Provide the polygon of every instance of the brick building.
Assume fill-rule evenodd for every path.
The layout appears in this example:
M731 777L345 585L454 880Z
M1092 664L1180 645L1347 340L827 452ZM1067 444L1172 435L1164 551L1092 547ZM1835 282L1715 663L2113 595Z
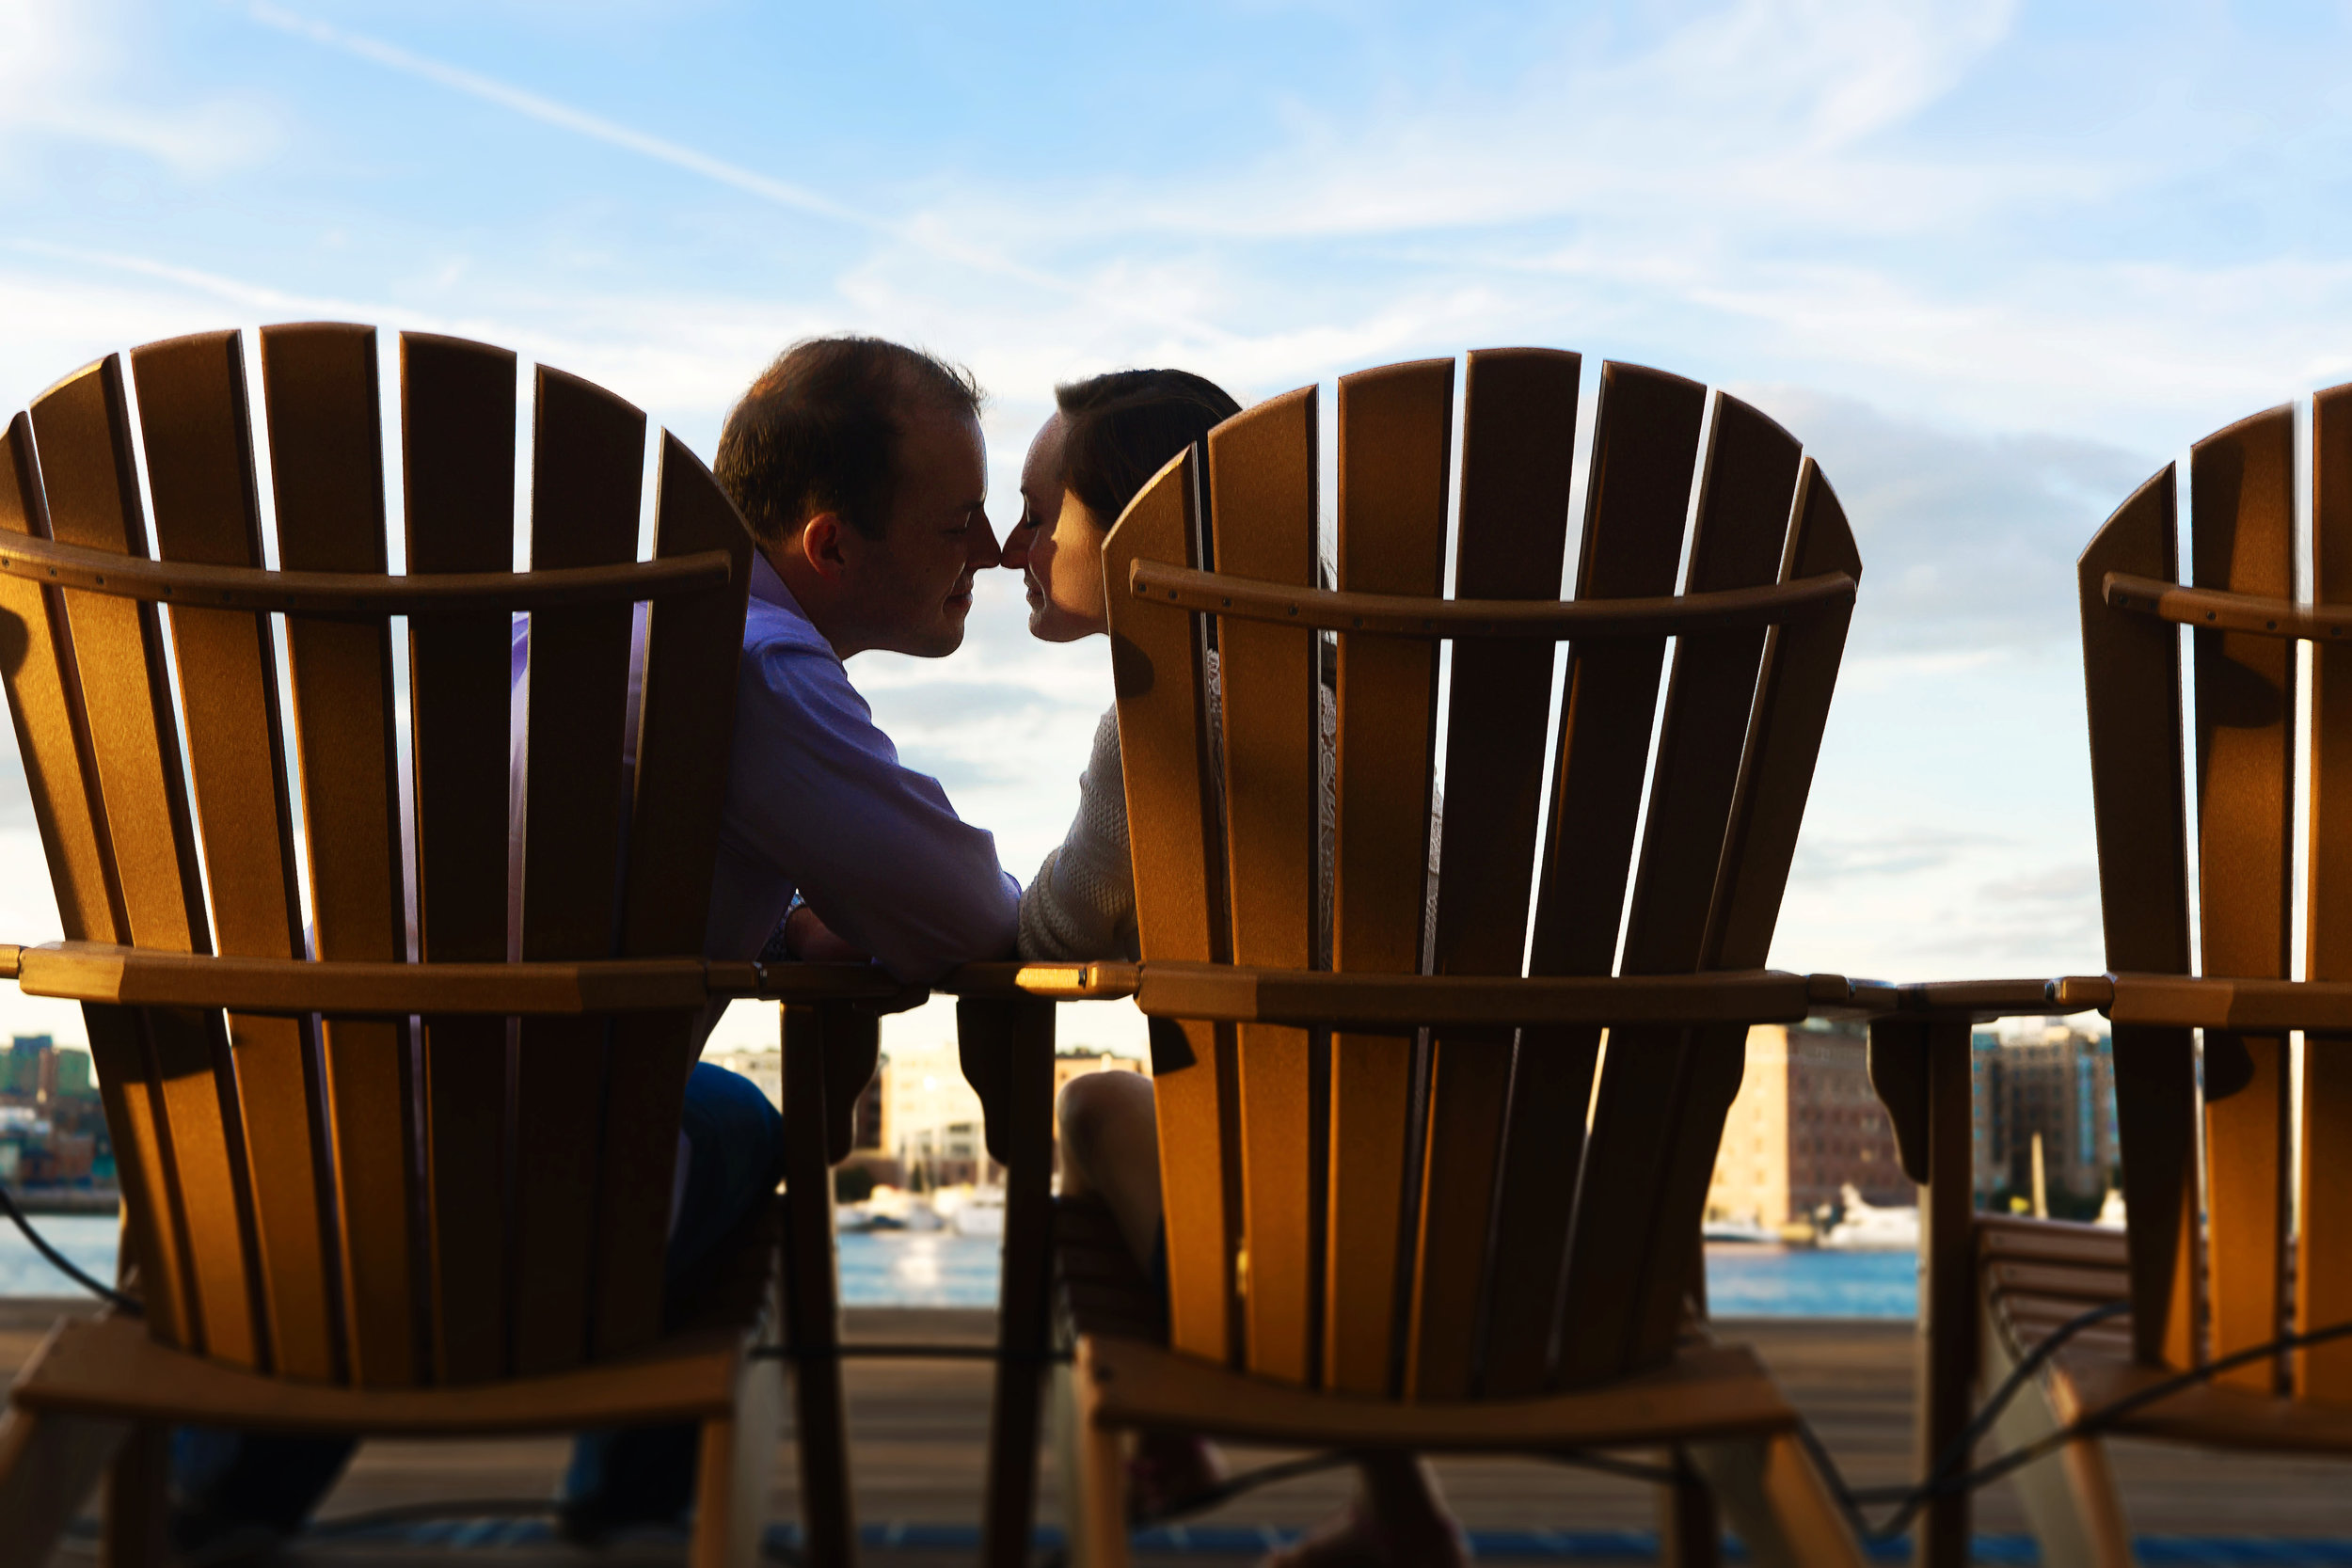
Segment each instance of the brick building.
M1745 1076L1727 1118L1707 1201L1709 1220L1754 1222L1772 1228L1809 1218L1840 1200L1842 1187L1850 1183L1866 1201L1882 1206L1908 1206L1916 1202L1916 1190L1901 1171L1890 1122L1870 1086L1867 1069L1867 1030L1859 1023L1815 1020L1793 1025L1758 1025L1748 1032Z

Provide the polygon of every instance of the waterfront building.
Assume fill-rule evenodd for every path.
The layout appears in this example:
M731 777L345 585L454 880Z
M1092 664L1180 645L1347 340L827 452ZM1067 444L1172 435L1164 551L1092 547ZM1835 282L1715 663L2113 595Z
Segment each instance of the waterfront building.
M2105 1195L2118 1179L2120 1153L2111 1037L2084 1030L2060 1018L2026 1018L1976 1031L1972 1037L1973 1180L1979 1207L2034 1207L2034 1145L2041 1141L2045 1207L2058 1217L2088 1219L2096 1215Z
M1844 1021L1810 1020L1794 1025L1756 1025L1747 1034L1745 1076L1725 1122L1706 1208L1709 1221L1756 1224L1771 1230L1800 1224L1820 1225L1850 1184L1867 1203L1902 1207L1916 1203L1916 1191L1901 1171L1891 1125L1867 1079L1866 1026Z

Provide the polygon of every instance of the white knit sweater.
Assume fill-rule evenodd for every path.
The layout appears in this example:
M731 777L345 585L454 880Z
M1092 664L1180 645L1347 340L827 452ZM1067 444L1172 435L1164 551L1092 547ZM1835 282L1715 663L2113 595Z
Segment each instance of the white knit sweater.
M1080 784L1080 804L1062 845L1049 852L1021 897L1019 915L1019 953L1023 958L1065 961L1139 957L1139 938L1116 706L1102 715ZM1327 962L1330 946L1329 870L1336 846L1336 701L1328 687L1321 690L1319 759L1320 834L1316 951L1318 964ZM1428 887L1433 914L1442 809L1434 804ZM1216 671L1212 653L1206 684L1209 702L1217 701Z

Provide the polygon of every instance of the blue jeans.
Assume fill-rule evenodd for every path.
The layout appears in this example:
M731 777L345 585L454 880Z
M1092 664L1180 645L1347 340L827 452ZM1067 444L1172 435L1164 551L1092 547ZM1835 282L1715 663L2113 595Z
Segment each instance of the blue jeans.
M665 1258L665 1279L675 1281L706 1259L763 1196L773 1192L783 1171L780 1115L750 1080L709 1063L697 1063L688 1081L682 1127L692 1150L684 1196ZM173 1433L172 1478L177 1507L216 1524L260 1524L288 1534L297 1531L334 1483L358 1444L355 1438L290 1436L183 1427ZM674 1519L683 1513L692 1494L697 1432L683 1426L582 1434L564 1480L564 1502L591 1530L612 1524Z

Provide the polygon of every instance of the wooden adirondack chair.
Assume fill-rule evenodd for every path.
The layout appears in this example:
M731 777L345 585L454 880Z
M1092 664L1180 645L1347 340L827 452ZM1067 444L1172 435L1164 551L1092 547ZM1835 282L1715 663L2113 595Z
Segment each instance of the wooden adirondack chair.
M1873 1068L1932 1188L1929 1292L1949 1325L1929 1342L1930 1443L1963 1429L1970 1388L1996 1386L2062 1323L2102 1302L2129 1301L2129 1315L2089 1327L2059 1347L1995 1435L2007 1449L2196 1367L2245 1356L2204 1382L2122 1416L2109 1430L2218 1447L2339 1453L2352 1448L2352 1338L2249 1357L2286 1332L2311 1333L2352 1322L2352 1064L2339 1037L2352 1022L2352 385L2318 393L2312 413L2311 604L2297 599L2296 561L2296 411L2286 404L2201 440L2190 454L2190 587L2178 585L2176 472L2169 464L2122 504L2088 546L2078 571L2107 976L1921 988L1873 1032ZM1969 1215L1967 1019L2095 1007L2111 1018L2128 1231ZM2086 1437L2017 1475L2046 1562L2120 1564L2133 1560L2124 1512L2100 1442ZM2290 981L2293 863L2298 830L2309 833L2308 980ZM2303 800L2295 787L2297 641L2312 642L2311 773ZM2181 626L2193 627L2194 792L2185 786ZM1964 1561L1965 1499L1951 1500L1936 1563ZM2198 854L2197 960L2192 962L2187 846ZM2287 1037L2303 1033L2299 1129Z
M1836 497L1794 439L1742 402L1691 382L1630 365L1603 366L1575 601L1554 603L1567 545L1580 359L1563 352L1501 349L1468 357L1454 599L1443 597L1455 363L1396 364L1339 382L1336 591L1317 591L1318 393L1311 388L1259 404L1212 434L1204 473L1186 453L1135 499L1107 539L1105 570L1143 956L1129 983L1152 1023L1168 1278L1165 1340L1154 1302L1121 1307L1081 1259L1073 1269L1080 1492L1073 1540L1091 1564L1126 1560L1120 1432L1153 1427L1286 1445L1522 1453L1645 1446L1688 1453L1761 1561L1858 1561L1858 1547L1793 1433L1795 1415L1748 1350L1713 1345L1691 1314L1704 1195L1752 1022L1798 1019L1845 983L1762 972L1837 671L1860 564ZM1336 828L1327 962L1318 950L1318 659L1337 658ZM1454 641L1435 930L1424 918L1443 641ZM1570 643L1549 785L1546 764L1556 641ZM1643 786L1669 638L1677 643L1653 777ZM1698 501L1683 597L1672 597L1695 483ZM1204 701L1208 639L1220 657L1221 709ZM1124 966L1093 966L1072 992L1102 994Z
M125 1192L125 1245L145 1315L60 1326L13 1386L0 1428L0 1562L37 1563L110 1464L105 1554L114 1562L161 1561L165 1433L178 1422L287 1432L471 1435L691 1419L704 1429L695 1561L713 1567L755 1560L780 1411L780 1361L748 1354L775 1315L775 1215L756 1215L697 1318L665 1323L661 1263L694 1019L710 997L758 989L754 967L701 960L752 546L735 509L682 443L661 438L654 560L637 561L644 416L597 387L544 367L537 373L530 573L512 574L517 365L506 351L430 335L400 339L399 430L407 575L389 576L375 329L310 324L262 329L259 434L237 333L169 341L107 358L59 383L8 426L0 475L0 662L67 942L4 955L24 990L81 1000ZM800 1390L813 1547L849 1530L833 1340L823 1096L794 1102L795 1348L817 1347ZM868 976L798 975L785 1039L797 1077L872 1048L838 999L887 990ZM508 928L509 642L514 611L532 616L520 930ZM622 768L633 603L651 605L634 780ZM278 570L265 570L257 455L267 454ZM406 711L396 697L395 617L406 618ZM278 701L281 654L292 688L292 726Z

